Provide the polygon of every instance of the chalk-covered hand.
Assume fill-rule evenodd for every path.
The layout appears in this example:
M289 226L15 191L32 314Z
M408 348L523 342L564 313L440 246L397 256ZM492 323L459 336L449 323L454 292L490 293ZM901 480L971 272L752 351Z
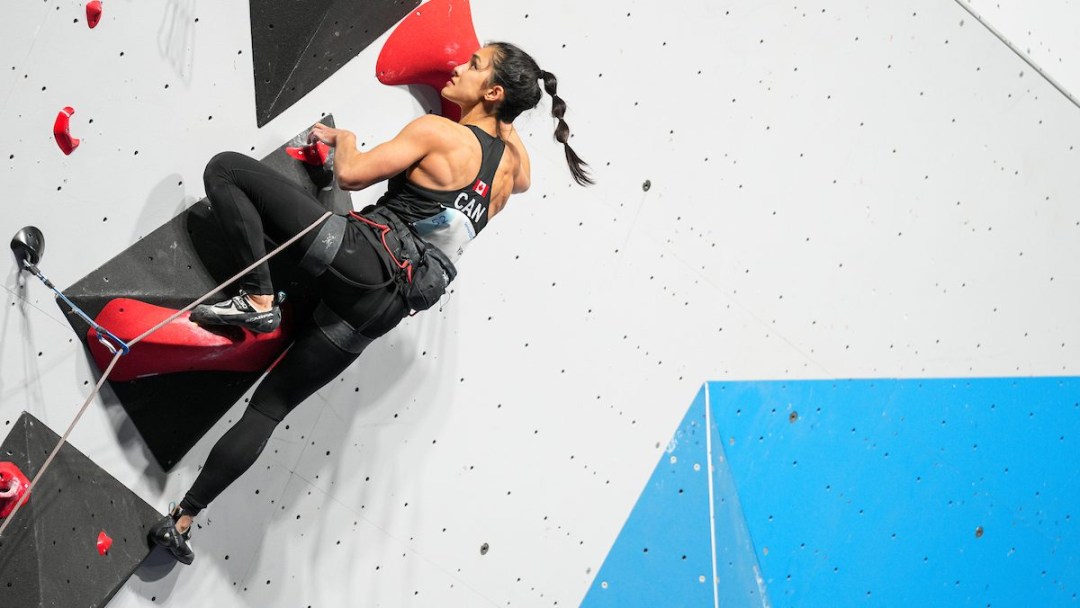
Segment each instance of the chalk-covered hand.
M337 129L329 127L321 123L317 123L312 128L312 134L320 141L330 146L336 146L338 138L340 135L351 132L341 129Z

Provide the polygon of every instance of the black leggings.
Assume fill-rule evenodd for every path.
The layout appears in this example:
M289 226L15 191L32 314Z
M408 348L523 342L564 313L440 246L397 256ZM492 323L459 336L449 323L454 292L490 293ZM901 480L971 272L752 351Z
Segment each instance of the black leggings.
M243 416L213 447L197 479L180 504L184 511L194 516L254 464L277 425L294 408L341 373L360 355L339 348L312 322L301 323L295 341L283 359L271 369L255 391ZM266 254L265 237L281 243L315 222L326 211L316 198L296 183L258 161L237 153L227 152L216 155L207 166L203 177L207 196L227 238L233 243L238 268L246 267ZM323 302L337 315L355 327L364 327L363 335L374 339L392 329L408 312L388 279L382 251L376 250L360 231L366 229L357 222L349 222L340 248L328 271L321 276L318 285ZM253 294L274 294L266 262L240 280L240 287ZM305 252L315 238L316 228L292 246Z

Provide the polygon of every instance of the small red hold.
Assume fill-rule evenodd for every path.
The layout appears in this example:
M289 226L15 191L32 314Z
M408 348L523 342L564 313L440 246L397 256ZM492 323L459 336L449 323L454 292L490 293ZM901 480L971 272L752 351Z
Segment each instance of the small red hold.
M6 518L14 509L16 505L29 490L30 481L13 462L0 462L0 519Z
M302 147L286 147L286 153L293 158L309 165L321 167L325 165L329 157L330 147L319 140L313 143Z
M87 21L89 28L94 29L99 22L102 14L102 2L99 0L93 0L87 3L86 7Z
M104 531L101 531L97 539L97 548L100 555L104 556L108 552L112 545L113 541Z
M69 119L74 113L73 107L64 107L58 114L54 124L54 136L58 145L65 155L69 155L78 147L80 140L72 137L69 130Z

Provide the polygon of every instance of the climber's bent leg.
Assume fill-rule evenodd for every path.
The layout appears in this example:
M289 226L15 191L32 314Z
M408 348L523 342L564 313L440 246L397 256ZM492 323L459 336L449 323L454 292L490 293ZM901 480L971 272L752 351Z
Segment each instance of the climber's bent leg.
M234 152L222 152L213 157L204 170L204 186L213 211L232 247L238 269L245 268L266 255L265 236L280 243L303 231L327 211L310 192L294 181L256 159ZM263 263L239 281L239 287L250 294L269 295L274 293L268 264ZM292 246L304 252L315 240L317 231L311 231Z

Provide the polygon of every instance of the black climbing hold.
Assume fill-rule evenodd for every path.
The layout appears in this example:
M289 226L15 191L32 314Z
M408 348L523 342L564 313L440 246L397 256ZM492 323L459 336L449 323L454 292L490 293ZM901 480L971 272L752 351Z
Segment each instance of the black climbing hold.
M10 245L17 261L22 268L27 263L35 267L40 261L43 255L45 245L44 236L40 229L33 226L26 226L18 231L13 238Z

